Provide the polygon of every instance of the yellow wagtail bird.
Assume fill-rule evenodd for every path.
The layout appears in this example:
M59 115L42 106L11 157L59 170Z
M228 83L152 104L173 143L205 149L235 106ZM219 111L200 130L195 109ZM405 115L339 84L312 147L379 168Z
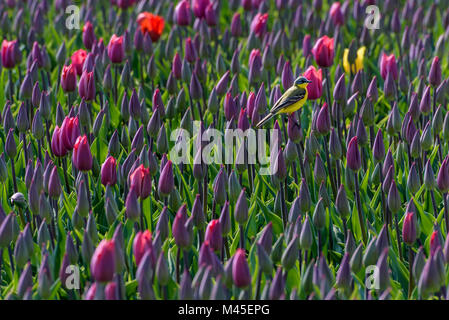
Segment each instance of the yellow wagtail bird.
M290 114L300 109L304 105L307 100L308 95L307 86L311 81L304 77L300 76L295 80L294 85L287 90L275 104L267 116L260 121L256 126L256 128L260 128L273 117L279 114L284 113Z

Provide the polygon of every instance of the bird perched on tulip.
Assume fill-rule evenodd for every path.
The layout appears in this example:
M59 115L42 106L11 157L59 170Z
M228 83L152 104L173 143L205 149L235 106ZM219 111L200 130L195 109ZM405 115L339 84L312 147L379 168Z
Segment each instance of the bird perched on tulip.
M284 113L291 114L296 111L303 107L308 98L308 94L307 85L312 82L303 76L299 76L295 81L292 87L289 88L277 101L267 116L260 121L256 126L258 129L276 115Z

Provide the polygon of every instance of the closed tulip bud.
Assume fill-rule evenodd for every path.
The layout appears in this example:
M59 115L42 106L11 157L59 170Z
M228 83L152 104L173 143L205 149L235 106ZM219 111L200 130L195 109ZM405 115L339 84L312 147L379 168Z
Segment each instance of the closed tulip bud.
M221 250L222 246L222 239L221 228L220 223L218 219L214 220L212 220L208 225L206 229L205 237L205 241L208 241L212 249L217 252Z
M246 259L244 250L238 248L233 258L232 269L232 275L234 283L238 288L246 288L251 282L251 277L249 267Z
M299 249L298 236L295 235L288 245L284 252L283 252L281 260L283 268L286 270L289 270L293 268L296 262L297 258L297 254Z
M418 251L414 259L413 268L413 276L418 280L420 279L422 272L423 269L426 263L425 258L423 247L421 246Z
M416 224L413 212L407 212L405 216L403 224L402 232L402 236L403 240L406 244L411 245L415 242L417 237Z
M309 218L310 217L306 216L301 232L300 237L300 245L301 249L305 250L309 250L311 247L313 243L313 234Z
M50 177L48 187L48 192L49 196L53 198L57 198L60 196L62 192L62 188L60 183L60 179L58 174L57 167L55 166L52 171Z
M429 114L431 110L431 103L430 86L427 86L422 96L422 98L419 106L419 110L425 115ZM416 114L414 118L412 113L412 117L415 119L416 117L417 119Z
M433 146L433 140L431 130L430 122L429 120L424 128L424 129L420 138L420 143L422 150L427 151L429 151Z
M138 200L138 196L136 190L132 188L131 188L128 194L125 202L126 212L127 217L131 220L136 221L137 221L140 215L140 208Z
M326 180L327 177L325 168L320 156L318 152L316 155L315 162L314 171L314 175L315 181L319 184L321 184L321 182Z
M388 288L390 284L390 280L389 269L387 261L388 255L388 248L385 248L381 254L377 262L378 274L379 280L378 278L379 290L383 291L387 289Z
M175 217L172 227L172 233L176 243L178 247L184 248L188 248L191 244L192 239L188 229L186 225L187 219L186 206L184 203L179 209Z
M376 245L376 237L374 237L369 243L366 248L365 252L363 256L363 264L365 268L371 265L375 265L379 257L379 253L378 249Z
M358 146L357 137L353 137L349 143L347 151L347 165L352 171L357 172L361 167L361 158L360 151Z
M430 249L430 254L433 256L438 247L441 247L441 244L439 230L437 229L435 230L434 230L431 236L429 245Z
M17 293L22 299L26 293L28 289L32 288L33 284L33 280L31 266L30 262L28 262L25 267L20 276L19 281L17 285Z
M158 191L161 196L168 196L174 188L174 184L173 167L172 162L171 160L167 162L167 163L162 170L161 173L159 180L158 187Z
M275 162L274 167L274 174L277 180L282 181L284 181L286 179L287 175L287 168L284 157L284 152L283 154L282 149L279 148Z
M439 189L442 193L446 193L449 189L449 171L448 158L446 157L443 161L439 170L437 178L437 185Z
M91 259L90 266L92 277L98 282L105 282L112 281L115 270L115 245L114 240L109 240L104 239L100 243L96 249Z
M396 92L396 85L394 81L393 76L391 72L389 72L386 77L386 79L384 83L384 94L387 99L393 99Z
M410 191L412 194L416 194L420 188L421 187L420 178L419 178L415 163L412 163L412 166L410 167L409 174L407 180L407 186Z
M345 218L349 216L350 212L349 204L348 201L345 189L343 185L340 185L335 202L335 206L338 212L344 220Z
M404 68L401 68L399 72L399 88L404 94L408 94L407 93L409 89L409 82L407 78L406 73L404 70Z
M327 135L331 129L330 114L329 112L327 103L325 103L321 108L318 114L316 122L316 128L319 133L323 135Z
M197 194L194 201L192 208L192 214L194 225L199 228L202 228L206 220L203 209L200 196L201 195Z
M247 222L248 218L248 204L247 199L245 193L245 189L247 188L243 188L236 203L234 213L235 219L239 225L243 225Z
M23 209L27 206L27 202L24 196L21 192L17 192L13 194L10 199L11 203L13 206L17 206L18 208Z
M139 231L136 235L133 241L133 251L136 263L138 267L143 263L144 257L147 252L150 252L149 259L150 264L148 266L151 272L151 268L156 261L156 259L152 251L153 247L151 238L152 236L150 231L147 230L143 232Z
M430 256L424 266L422 270L421 275L418 282L418 289L419 293L425 297L427 297L432 294L439 290L440 288L438 269L435 259L431 256Z
M434 87L436 87L440 85L442 79L442 75L440 74L442 73L441 69L440 60L438 56L435 56L433 60L431 66L428 78L429 83Z
M437 185L432 167L430 161L431 160L428 160L425 167L424 172L424 183L426 187L429 191L434 189Z
M349 260L350 262L350 257L348 253L345 253L340 265L336 278L336 285L347 293L351 288L352 278L350 265Z
M401 206L401 201L398 189L394 180L392 180L389 188L388 197L388 206L391 211L395 214L396 213L400 210Z
M16 143L14 137L14 130L12 129L10 129L7 136L6 140L5 149L6 153L10 159L12 159L16 156L17 152L17 148Z
M84 71L82 75L81 76L79 83L79 93L80 97L85 99L87 101L91 101L95 99L96 90L95 87L95 81L93 72L90 72Z
M363 250L363 245L361 242L352 255L350 262L351 269L354 273L358 273L361 269L362 268Z
M376 136L373 147L373 157L379 162L383 160L385 156L385 146L383 141L383 137L381 129L379 129Z

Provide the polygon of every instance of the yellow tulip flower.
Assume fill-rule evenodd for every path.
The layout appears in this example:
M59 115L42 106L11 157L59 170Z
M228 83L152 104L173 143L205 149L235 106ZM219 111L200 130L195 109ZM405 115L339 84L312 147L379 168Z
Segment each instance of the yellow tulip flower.
M351 65L351 70L350 69L350 64L348 60L349 50L348 48L344 50L343 61L343 66L346 73L350 73L350 70L354 74L358 72L359 70L363 69L364 56L366 51L366 47L364 46L360 48L359 48L357 52L357 57L355 63L356 64Z

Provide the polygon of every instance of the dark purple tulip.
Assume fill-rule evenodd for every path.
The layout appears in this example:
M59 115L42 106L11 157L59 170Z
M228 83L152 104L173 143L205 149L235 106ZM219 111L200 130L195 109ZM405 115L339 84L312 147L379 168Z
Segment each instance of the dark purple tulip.
M103 239L100 243L96 249L91 259L90 266L91 273L93 278L98 282L107 282L112 280L115 270L115 245L114 240L109 240Z
M383 160L385 156L385 146L383 140L383 136L382 131L383 130L379 129L376 136L373 147L373 157L379 162Z
M438 87L440 84L442 80L442 73L439 56L435 56L433 60L431 66L428 78L429 83L434 87Z
M437 178L437 185L439 189L442 193L444 193L448 192L449 188L449 170L448 157L446 157L443 161L439 170Z
M330 114L329 112L327 103L324 103L324 104L321 108L317 116L316 123L316 128L319 133L323 135L327 135L331 129Z
M169 160L161 172L158 185L158 191L161 196L167 196L173 191L174 187L173 165L171 160Z
M242 32L242 27L241 22L240 13L235 13L232 19L231 24L230 31L231 29L231 36L236 38L240 37L240 36Z
M177 52L174 57L173 59L172 66L172 72L176 79L181 79L182 75L182 62L179 53Z
M352 170L356 172L361 168L361 156L360 151L358 145L357 137L353 137L349 143L347 151L347 166Z
M181 248L188 248L191 243L191 237L188 229L186 225L187 219L188 218L185 204L179 208L172 225L172 233L175 240L176 245Z
M248 201L245 194L245 188L243 188L238 199L237 200L235 207L234 215L236 220L238 224L242 225L245 224L248 219Z
M176 23L181 26L187 26L191 24L191 15L190 4L188 0L183 0L179 2L175 8L174 14L174 18Z
M430 86L427 86L424 92L419 106L419 110L425 115L429 114L431 110L431 103ZM412 116L415 120L417 118L413 117L413 113Z
M93 26L89 20L83 27L82 31L83 31L82 37L83 43L86 48L86 49L91 50L93 45L96 41L96 38Z
M230 75L230 71L228 70L221 78L215 87L217 95L221 97L222 96L225 94L228 87L229 79Z
M60 179L58 174L57 167L55 166L52 171L50 177L48 187L48 192L49 196L53 198L57 198L61 195L62 191L61 185L60 183Z
M138 195L135 189L131 188L128 194L125 202L126 212L128 219L135 221L137 221L140 215L140 211L138 199Z
M294 81L294 79L293 70L292 72L290 61L287 61L284 65L282 73L282 85L284 89L285 90L286 90L292 86Z
M301 129L299 124L296 118L295 113L293 113L289 115L288 120L288 124L287 131L289 139L296 143L298 143L301 139L302 134L301 133Z

